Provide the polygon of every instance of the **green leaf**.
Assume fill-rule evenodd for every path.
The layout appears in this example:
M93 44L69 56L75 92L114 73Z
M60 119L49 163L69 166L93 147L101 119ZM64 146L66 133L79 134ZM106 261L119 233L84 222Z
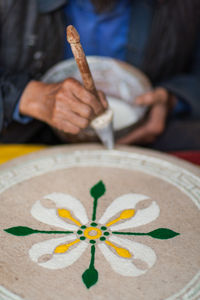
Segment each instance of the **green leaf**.
M16 226L18 227L13 227L6 229L3 230L10 234L17 236L26 236L32 234L36 232L37 231L33 229L28 227L20 226Z
M155 230L148 233L148 235L154 238L161 239L170 239L180 234L180 233L175 232L172 230L165 228L159 228Z
M98 183L91 188L90 192L91 196L95 199L97 199L104 195L104 194L106 190L104 183L101 181L98 182Z
M98 280L98 271L93 267L95 266L90 266L89 269L86 270L82 275L82 279L85 285L88 289L95 284Z

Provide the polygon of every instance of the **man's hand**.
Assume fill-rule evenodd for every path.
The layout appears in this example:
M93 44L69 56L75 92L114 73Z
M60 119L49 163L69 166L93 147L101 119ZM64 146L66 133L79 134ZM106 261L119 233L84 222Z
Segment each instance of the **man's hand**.
M132 132L118 140L117 143L122 144L146 144L154 142L158 136L162 134L165 128L167 116L170 110L174 107L176 100L175 96L170 95L166 89L162 88L158 88L153 91L147 93L138 97L135 103L142 106L146 106L150 108L146 121L138 128L132 131Z
M20 113L26 115L30 116L45 122L54 127L67 133L74 134L78 134L83 129L87 127L93 118L103 113L107 106L107 102L103 93L98 91L99 98L101 102L92 94L88 91L76 80L72 78L68 78L62 82L49 84L37 81L31 81L25 89L20 100Z

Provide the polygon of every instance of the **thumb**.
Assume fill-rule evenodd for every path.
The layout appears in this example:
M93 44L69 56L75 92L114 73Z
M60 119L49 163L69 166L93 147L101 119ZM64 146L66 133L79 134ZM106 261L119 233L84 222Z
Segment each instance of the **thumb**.
M154 97L154 92L152 91L150 92L149 92L137 97L135 101L135 104L143 106L148 106L153 105L155 100Z

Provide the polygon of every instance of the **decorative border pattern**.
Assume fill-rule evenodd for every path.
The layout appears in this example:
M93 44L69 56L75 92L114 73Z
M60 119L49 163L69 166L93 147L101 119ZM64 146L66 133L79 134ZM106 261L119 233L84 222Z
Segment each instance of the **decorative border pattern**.
M111 167L141 171L164 180L175 186L188 196L200 210L200 178L188 171L171 163L158 158L153 157L142 154L114 150L110 151L102 150L83 150L81 151L76 151L65 153L66 154L60 153L51 154L50 156L40 157L16 166L4 171L0 175L0 193L4 192L7 189L14 185L30 178L44 174L50 171L75 167L89 167L96 166ZM193 300L200 296L200 271L183 289L174 295L165 300ZM0 286L0 296L5 297L1 299L11 300L17 299L15 295L9 292L4 288Z

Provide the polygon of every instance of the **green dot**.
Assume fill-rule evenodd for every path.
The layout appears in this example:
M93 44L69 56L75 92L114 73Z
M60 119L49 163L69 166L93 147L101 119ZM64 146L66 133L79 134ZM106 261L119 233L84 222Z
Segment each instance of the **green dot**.
M105 241L107 239L104 237L100 237L101 242L102 241Z
M107 236L110 234L110 233L106 231L105 233L104 231L104 235Z
M91 245L92 244L95 244L97 242L94 240L90 240Z
M78 229L77 234L79 234L79 235L83 233L83 231L79 230Z
M90 225L94 227L96 227L98 224L94 222L93 221Z
M80 240L85 240L86 239L83 235L82 237L81 235Z
M81 228L84 229L87 227L84 225L82 225Z
M106 226L102 226L101 228L102 230L106 230L108 228Z

